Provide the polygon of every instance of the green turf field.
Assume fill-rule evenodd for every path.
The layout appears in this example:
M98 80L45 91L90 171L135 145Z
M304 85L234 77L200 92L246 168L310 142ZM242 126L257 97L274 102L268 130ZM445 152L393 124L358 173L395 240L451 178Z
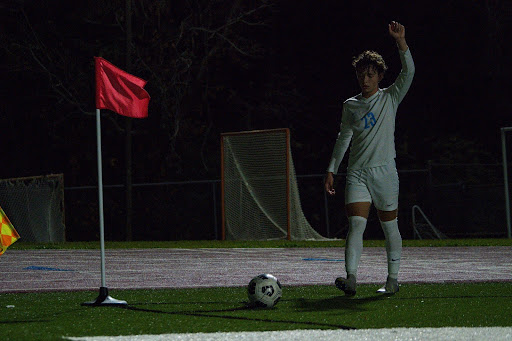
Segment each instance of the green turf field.
M94 291L0 294L0 324L2 340L60 340L66 336L125 335L181 333L191 332L250 331L306 329L381 328L406 327L512 327L512 282L500 283L414 284L403 284L399 293L394 296L386 297L375 294L376 285L359 285L357 297L347 299L333 286L283 287L283 299L273 309L263 310L245 309L246 287L224 288L157 290L116 290L109 292L113 297L128 301L128 307L85 307L80 304L97 298L98 293ZM177 242L107 242L107 248L136 248L281 247L344 247L344 241L311 242L279 241L263 242L181 241ZM463 240L404 240L404 246L512 246L512 239L467 239ZM99 243L78 243L36 244L17 242L7 250L19 249L99 249ZM365 246L384 246L384 241L365 241Z
M272 309L245 309L246 288L177 289L173 290L120 290L109 293L114 297L128 301L128 307L85 307L80 304L96 297L97 293L88 291L68 292L0 294L0 320L2 340L62 340L63 336L126 335L197 332L282 330L293 329L386 328L401 327L459 327L512 326L512 283L480 283L476 284L446 284L402 285L399 293L394 296L386 297L375 294L376 285L359 285L357 297L346 298L333 286L284 287L282 300Z

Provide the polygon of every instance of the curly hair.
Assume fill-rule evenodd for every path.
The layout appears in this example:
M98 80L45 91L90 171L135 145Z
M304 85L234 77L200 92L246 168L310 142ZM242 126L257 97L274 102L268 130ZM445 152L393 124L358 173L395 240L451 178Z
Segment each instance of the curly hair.
M358 56L353 58L352 66L357 70L355 71L365 70L372 65L379 74L384 74L388 68L382 56L378 52L368 50L363 52Z

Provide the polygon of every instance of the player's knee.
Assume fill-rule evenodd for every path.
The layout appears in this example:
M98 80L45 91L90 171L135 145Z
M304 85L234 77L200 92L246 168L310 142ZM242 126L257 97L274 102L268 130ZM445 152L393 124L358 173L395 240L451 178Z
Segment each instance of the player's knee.
M368 218L369 213L371 204L370 202L358 202L354 203L350 203L345 206L347 216L349 217L354 216L359 216L364 218Z
M387 221L391 221L397 218L398 214L398 209L391 211L385 211L379 210L377 211L380 221L386 222Z

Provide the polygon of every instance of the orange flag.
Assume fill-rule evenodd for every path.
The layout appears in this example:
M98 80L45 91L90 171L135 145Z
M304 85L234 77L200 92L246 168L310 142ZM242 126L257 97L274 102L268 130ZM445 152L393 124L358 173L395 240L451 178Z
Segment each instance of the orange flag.
M19 234L17 232L1 207L0 208L0 256L7 250L7 248L20 238Z
M135 118L144 118L148 116L148 108L150 97L144 88L147 82L120 69L101 57L95 57L96 99L96 109L108 109L125 116Z

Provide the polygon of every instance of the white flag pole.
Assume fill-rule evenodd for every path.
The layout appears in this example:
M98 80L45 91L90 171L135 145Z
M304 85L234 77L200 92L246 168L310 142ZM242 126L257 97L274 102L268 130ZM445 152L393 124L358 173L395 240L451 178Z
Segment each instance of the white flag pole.
M101 124L100 109L96 109L97 156L98 170L98 183L99 205L100 240L101 260L101 284L99 296L93 301L83 303L82 305L94 306L105 305L126 305L127 301L117 300L108 295L108 289L106 285L105 256L104 227L103 195L102 166L101 139Z
M104 215L103 192L102 167L102 154L101 131L101 122L100 109L96 109L96 122L97 144L97 156L98 178L99 212L100 238L101 262L101 287L106 287L105 255L104 230Z

